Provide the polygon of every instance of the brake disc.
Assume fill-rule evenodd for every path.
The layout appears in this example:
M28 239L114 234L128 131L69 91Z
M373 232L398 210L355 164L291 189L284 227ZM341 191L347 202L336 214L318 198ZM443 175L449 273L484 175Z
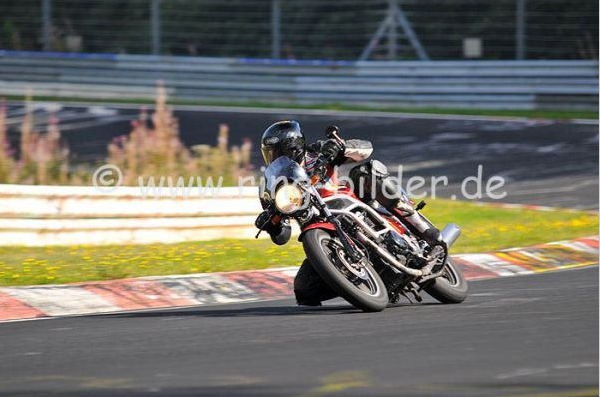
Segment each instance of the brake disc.
M362 259L359 263L353 263L349 262L344 251L338 248L337 253L338 258L343 265L354 275L359 278L363 280L368 280L369 276L363 263L361 262L366 259Z

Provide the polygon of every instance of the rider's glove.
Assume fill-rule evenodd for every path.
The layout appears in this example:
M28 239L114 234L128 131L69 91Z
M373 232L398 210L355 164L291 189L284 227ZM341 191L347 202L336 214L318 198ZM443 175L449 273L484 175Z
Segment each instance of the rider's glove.
M345 150L344 144L339 141L335 139L329 139L322 144L321 151L322 155L330 162L331 162L338 158Z
M258 215L255 221L255 225L258 229L262 229L266 230L267 229L269 224L270 224L270 216L271 218L269 211L265 210Z
M271 221L271 215L267 209L259 214L255 221L255 226L260 229L267 231L271 238L274 243L281 245L286 244L289 240L291 236L291 228L287 219L282 220L274 224Z

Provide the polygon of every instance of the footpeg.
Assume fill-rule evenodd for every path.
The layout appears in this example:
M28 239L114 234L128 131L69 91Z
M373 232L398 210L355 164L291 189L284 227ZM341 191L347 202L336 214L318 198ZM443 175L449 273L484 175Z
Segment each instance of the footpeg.
M421 303L423 299L422 298L420 294L413 288L410 292L412 293L414 298L417 302Z
M408 287L408 289L399 293L403 296L412 304L414 303L409 294L413 297L415 301L419 303L423 300L420 294L419 293L412 284Z

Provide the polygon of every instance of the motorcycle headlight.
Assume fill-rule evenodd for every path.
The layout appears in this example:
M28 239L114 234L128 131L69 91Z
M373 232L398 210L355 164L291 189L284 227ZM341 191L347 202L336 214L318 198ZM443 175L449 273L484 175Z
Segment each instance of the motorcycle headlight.
M293 213L297 211L303 207L304 200L304 196L302 190L296 186L292 185L284 185L277 189L274 198L275 205L277 209L281 212L285 214L289 214Z

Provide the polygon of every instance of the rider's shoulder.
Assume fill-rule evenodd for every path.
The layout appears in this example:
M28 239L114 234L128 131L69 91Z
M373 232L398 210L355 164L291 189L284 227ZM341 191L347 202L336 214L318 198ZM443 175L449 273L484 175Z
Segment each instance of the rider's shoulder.
M361 149L373 149L373 145L371 141L367 140L357 139L350 139L345 141L345 144L346 148Z

